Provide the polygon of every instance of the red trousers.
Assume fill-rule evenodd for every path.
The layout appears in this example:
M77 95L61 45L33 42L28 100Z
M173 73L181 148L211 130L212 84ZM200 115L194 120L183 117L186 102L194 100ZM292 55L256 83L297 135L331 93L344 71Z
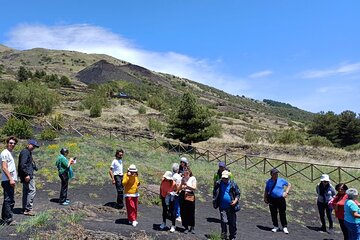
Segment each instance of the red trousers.
M130 221L136 221L137 217L138 199L138 197L125 197L126 202L126 206L128 219Z

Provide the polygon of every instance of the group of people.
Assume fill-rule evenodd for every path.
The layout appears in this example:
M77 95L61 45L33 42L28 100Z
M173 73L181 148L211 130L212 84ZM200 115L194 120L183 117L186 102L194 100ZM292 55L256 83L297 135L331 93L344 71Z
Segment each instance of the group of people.
M172 233L176 231L176 220L181 222L185 233L195 234L195 209L197 181L191 169L187 158L182 157L179 164L175 162L172 166L172 171L166 171L162 176L159 193L162 207L162 222L159 230L169 229ZM38 169L32 155L33 150L40 146L35 139L29 140L26 147L20 152L18 165L17 169L12 152L18 142L17 138L12 136L6 139L6 147L0 154L2 173L2 185L4 197L1 216L3 223L10 225L16 224L13 218L13 210L15 202L15 184L19 177L23 186L22 193L22 209L24 215L34 216L33 204L36 191L34 173ZM354 188L348 188L345 183L340 183L333 187L328 174L323 174L320 179L320 183L316 186L317 203L321 224L320 231L327 231L325 216L326 214L329 224L329 230L333 230L332 210L335 210L335 215L339 222L345 240L360 240L360 205L358 201L358 191ZM215 209L219 209L221 224L221 239L227 239L227 233L229 228L229 239L235 239L237 233L236 214L240 209L240 189L234 180L234 176L227 167L225 162L219 162L218 169L213 178L213 205ZM140 183L136 166L132 163L124 174L123 167L123 160L124 152L121 148L115 152L115 157L110 166L109 174L117 192L117 207L121 209L126 206L128 223L135 227L138 225L137 216L139 189ZM278 176L279 170L275 168L270 171L270 178L266 181L264 195L264 202L269 205L273 225L272 232L277 232L281 230L278 221L279 214L283 233L288 234L286 211L286 200L292 185L286 180ZM68 159L69 149L62 148L56 160L56 165L61 183L59 205L69 205L70 201L67 196L69 180L73 177L72 165L76 163L76 157ZM171 223L170 229L166 224L168 218Z
M23 186L22 191L22 211L24 215L32 216L36 215L33 209L33 203L36 191L34 176L34 171L37 171L37 167L31 153L34 149L40 147L36 140L29 140L27 146L20 152L19 157L18 167L17 169L12 152L18 142L17 137L10 137L6 139L6 147L0 154L2 173L2 180L1 185L3 189L3 193L4 197L1 216L3 224L12 225L16 224L13 218L13 210L15 203L15 185L19 178Z
M329 176L327 174L323 174L320 179L320 183L316 186L317 200L317 204L320 218L321 222L321 226L320 231L326 232L327 228L326 227L325 213L329 223L329 230L332 231L333 227L332 210L335 210L335 215L339 222L340 227L344 236L344 240L360 240L360 204L357 200L358 196L358 191L354 188L348 188L347 184L341 183L337 184L334 188L331 184Z

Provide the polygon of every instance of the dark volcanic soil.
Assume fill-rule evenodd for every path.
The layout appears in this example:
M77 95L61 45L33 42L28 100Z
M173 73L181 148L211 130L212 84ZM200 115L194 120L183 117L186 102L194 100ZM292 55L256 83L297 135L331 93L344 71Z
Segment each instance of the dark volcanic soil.
M35 199L34 207L37 212L52 208L62 208L66 211L70 211L78 209L82 209L88 212L87 216L80 224L85 228L88 238L80 238L83 239L209 239L211 234L220 232L219 214L218 210L214 210L210 201L196 203L196 235L184 235L181 224L177 222L177 230L174 234L167 231L159 231L158 228L161 222L161 208L158 206L139 205L139 214L138 219L139 225L135 228L130 225L128 225L125 210L119 210L111 207L114 202L116 196L114 186L110 185L100 186L78 186L69 188L69 196L72 201L71 205L65 207L61 206L56 202L58 195L59 184L46 184L43 189L39 190ZM342 235L339 231L339 227L337 223L335 224L336 230L333 234L316 232L317 223L317 212L307 216L299 216L306 221L304 225L289 221L289 236L281 232L273 233L270 230L272 225L269 212L264 210L254 209L244 205L241 211L237 214L238 224L238 234L237 239L247 240L258 239L264 240L268 239L309 240L342 239ZM16 233L16 228L12 226L6 226L0 229L0 239L29 239L28 235ZM21 197L16 195L15 213L14 217L18 222L27 217L19 213L21 205Z

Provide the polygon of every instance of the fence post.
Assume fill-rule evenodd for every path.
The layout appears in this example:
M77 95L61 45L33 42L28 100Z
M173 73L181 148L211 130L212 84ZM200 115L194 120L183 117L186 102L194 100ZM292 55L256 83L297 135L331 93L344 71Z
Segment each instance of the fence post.
M310 165L311 175L311 182L313 182L314 181L313 176L313 164Z
M341 176L341 167L338 167L338 179L339 181L337 182L341 183L341 179L342 181Z
M208 163L210 160L209 149L208 151L207 149L207 155Z
M247 155L244 156L245 160L245 170L247 170Z
M109 129L110 141L112 138L111 129L110 131Z
M224 157L225 163L225 167L227 164L227 152L225 152Z
M288 177L287 166L287 161L284 162L285 166L285 176Z
M265 175L266 171L266 158L264 158L263 161L264 161L263 172Z

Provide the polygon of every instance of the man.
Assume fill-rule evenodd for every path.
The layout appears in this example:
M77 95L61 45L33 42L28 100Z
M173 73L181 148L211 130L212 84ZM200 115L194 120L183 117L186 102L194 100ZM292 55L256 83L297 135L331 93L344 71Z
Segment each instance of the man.
M233 176L230 171L230 170L226 168L226 163L222 161L218 164L219 169L218 170L214 175L213 179L214 183L214 188L215 186L217 181L221 179L222 173L225 169L226 170L229 172L229 179L234 181Z
M268 204L270 209L273 225L272 232L276 232L279 230L277 214L279 210L280 219L283 229L284 234L288 234L286 214L286 202L285 198L287 197L289 192L291 188L291 184L284 179L278 177L279 171L275 168L270 171L271 178L266 181L266 185L264 193L264 202ZM284 189L285 186L285 191Z
M229 234L230 232L229 239L231 240L236 238L237 229L236 222L236 212L240 210L240 206L239 202L240 196L240 190L236 183L230 179L230 174L227 170L223 170L221 176L221 180L216 181L215 187L213 193L213 200L214 208L219 208L221 220L221 239L227 239L227 223L229 226Z
M40 147L36 140L30 139L28 143L27 147L22 150L19 155L18 174L23 185L22 208L24 212L24 215L33 216L36 214L33 210L33 202L36 192L35 182L34 177L34 171L38 171L35 163L33 160L32 153L34 149Z
M111 166L110 167L109 174L112 180L112 184L114 184L116 188L117 192L117 208L123 209L124 205L124 188L122 184L123 176L123 162L122 158L124 154L124 152L121 148L120 150L117 150L115 154L115 158L112 162Z
M13 219L13 210L15 203L14 194L15 186L17 179L17 175L15 163L12 153L13 150L18 141L17 138L12 136L6 139L6 143L7 145L6 149L2 151L0 155L2 167L2 183L4 198L2 209L2 219L6 224L11 225L17 224Z

